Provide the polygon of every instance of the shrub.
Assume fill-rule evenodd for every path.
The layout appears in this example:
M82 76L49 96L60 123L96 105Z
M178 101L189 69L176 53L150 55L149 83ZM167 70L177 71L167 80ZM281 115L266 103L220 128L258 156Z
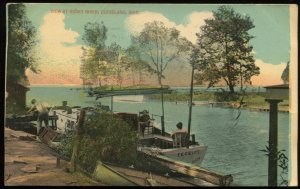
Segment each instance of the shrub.
M215 100L218 102L222 102L235 101L239 99L239 95L237 93L233 93L223 92L221 93L217 92L213 95L215 95Z
M134 164L136 157L136 151L138 140L138 136L136 131L132 130L130 126L124 121L111 114L102 112L102 113L95 114L87 116L84 125L82 137L79 142L78 151L78 162L86 171L91 172L93 171L96 165L97 159L105 162L116 163L125 165ZM77 138L74 134L66 138L67 145L63 142L61 146L65 154L72 154L72 146Z
M56 140L60 142L56 149L57 152L62 155L66 157L67 157L71 158L73 146L75 137L73 136L75 136L75 132L69 132L66 134L64 134L60 136L60 137Z

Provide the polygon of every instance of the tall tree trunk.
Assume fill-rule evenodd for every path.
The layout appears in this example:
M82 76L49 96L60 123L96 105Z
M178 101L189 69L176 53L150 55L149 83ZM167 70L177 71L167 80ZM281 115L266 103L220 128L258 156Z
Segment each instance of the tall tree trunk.
M140 71L139 74L139 85L141 85L142 79L142 71Z
M157 75L158 81L159 86L162 86L162 81L161 74L158 73Z
M101 77L98 77L98 86L101 87L102 85Z
M123 78L122 77L120 69L118 72L118 83L120 87L122 86L122 82Z
M231 83L229 86L230 92L232 95L234 92L234 87Z
M134 69L132 68L131 72L132 72L131 76L132 74L132 83L134 87L135 84L135 80Z
M242 67L240 64L240 79L241 85L240 90L242 93L243 87L243 82L242 71Z

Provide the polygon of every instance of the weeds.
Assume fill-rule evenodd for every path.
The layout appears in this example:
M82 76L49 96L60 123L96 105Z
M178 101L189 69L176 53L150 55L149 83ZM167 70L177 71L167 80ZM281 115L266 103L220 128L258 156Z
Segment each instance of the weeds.
M288 158L285 153L287 151L285 150L284 149L277 152L277 157L278 165L281 169L281 171L280 175L281 181L279 185L280 186L288 186L288 180L286 179L288 175ZM270 153L270 149L266 144L265 149L259 150L265 153L265 155L269 157Z

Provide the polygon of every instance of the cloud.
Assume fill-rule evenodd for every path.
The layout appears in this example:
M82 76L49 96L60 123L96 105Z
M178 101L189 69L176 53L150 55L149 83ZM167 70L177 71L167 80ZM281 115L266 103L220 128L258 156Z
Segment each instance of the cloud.
M172 22L162 14L160 13L151 12L145 11L147 12L140 12L142 13L132 15L128 17L127 18L125 21L125 27L131 35L132 34L137 34L143 30L145 23L155 21L159 21L163 22L166 27L171 28L176 26L175 22Z
M201 12L193 12L189 15L187 17L187 24L184 24L176 25L176 23L171 21L162 14L154 12L150 12L146 11L148 12L141 12L141 13L129 16L125 21L125 27L129 33L134 35L137 34L143 30L145 23L155 21L155 20L163 22L166 27L170 28L174 27L179 30L182 36L185 37L193 43L195 43L197 38L195 33L199 32L199 30L200 26L204 24L204 20L212 17L212 13L207 11Z
M266 86L271 85L282 84L283 82L281 79L281 75L286 66L286 63L282 63L278 65L270 64L271 63L266 63L259 59L258 58L255 62L256 66L258 66L260 69L260 75L256 76L253 76L251 79L253 85L258 86Z
M198 33L200 29L200 25L201 26L205 24L205 19L212 18L213 15L212 12L209 12L206 11L202 12L195 12L191 13L188 17L188 24L184 25L181 24L175 27L181 32L181 35L185 37L193 43L196 43L197 38L196 33Z
M39 33L40 41L36 48L37 49L39 58L37 64L42 73L38 74L34 74L27 70L28 77L31 84L78 84L81 82L79 76L80 58L82 51L80 45L75 45L76 41L79 34L71 29L66 29L64 21L65 15L61 13L49 13L44 16L42 25L39 29Z

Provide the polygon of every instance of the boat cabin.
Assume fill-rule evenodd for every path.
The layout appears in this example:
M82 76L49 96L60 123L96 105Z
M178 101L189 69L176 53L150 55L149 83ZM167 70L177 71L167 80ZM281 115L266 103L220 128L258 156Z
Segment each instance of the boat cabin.
M165 136L162 135L162 130L156 126L155 125L155 119L151 118L150 119L148 124L145 124L145 122L140 120L140 119L142 112L139 113L140 115L133 113L127 113L123 112L119 113L114 114L122 119L130 125L131 125L133 130L138 131L140 138L140 144L149 147L153 146L158 147L162 149L174 148L178 148L185 147L187 144L188 134L186 133L176 133L173 135L167 132L165 132ZM191 143L189 144L196 144L198 143L193 140L189 142Z

